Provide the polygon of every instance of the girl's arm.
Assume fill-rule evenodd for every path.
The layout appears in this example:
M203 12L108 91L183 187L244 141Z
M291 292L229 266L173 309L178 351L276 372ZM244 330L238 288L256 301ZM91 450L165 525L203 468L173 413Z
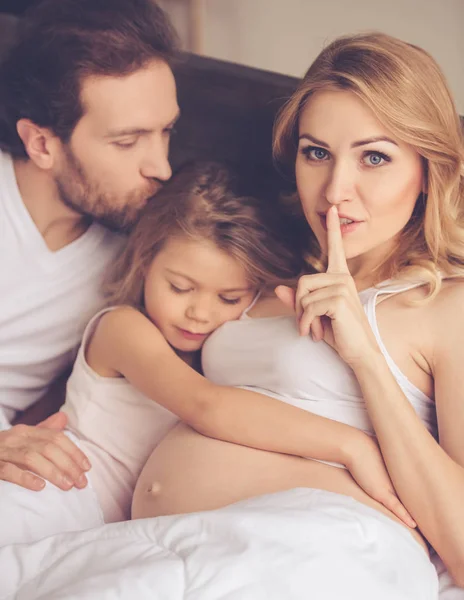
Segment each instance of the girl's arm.
M172 412L202 434L230 442L265 450L345 464L349 461L351 448L360 444L366 435L352 427L313 414L262 394L238 388L218 385L201 375L179 358L150 320L133 308L121 307L103 315L88 346L87 359L91 367L102 374L119 373L144 394Z
M385 506L412 528L415 524L397 497L387 472L377 443L366 434L350 426L316 415L265 395L238 388L222 386L213 383L192 369L178 357L155 326L142 314L130 307L122 307L103 315L87 348L86 357L91 367L103 376L122 375L140 391L175 414L199 432L207 436L254 448L344 464L360 486L373 498Z
M464 301L464 286L460 284L443 290L431 311L430 321L434 329L435 340L433 357L430 362L435 382L435 397L439 429L440 445L434 440L421 421L395 381L383 357L379 355L368 362L352 366L360 384L379 442L388 470L399 496L413 516L422 532L441 557L457 585L464 587L464 384L463 377L464 355L464 322L462 308Z

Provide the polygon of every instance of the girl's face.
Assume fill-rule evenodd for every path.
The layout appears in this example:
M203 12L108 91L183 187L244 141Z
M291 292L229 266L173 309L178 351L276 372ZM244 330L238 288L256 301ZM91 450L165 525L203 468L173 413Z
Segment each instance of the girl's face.
M381 262L392 248L395 240L410 218L419 195L423 188L424 176L422 160L414 148L396 139L384 127L362 100L350 91L327 90L314 93L302 111L299 123L299 147L296 162L296 176L299 195L305 215L324 253L327 252L326 214L331 205L337 205L341 223L345 251L352 273L370 256L370 263L376 266Z
M182 352L192 352L200 349L209 335L225 322L237 319L252 301L257 291L250 284L245 270L237 260L217 248L212 242L191 240L185 237L177 237L168 241L152 262L145 283L144 295L147 314L173 348Z

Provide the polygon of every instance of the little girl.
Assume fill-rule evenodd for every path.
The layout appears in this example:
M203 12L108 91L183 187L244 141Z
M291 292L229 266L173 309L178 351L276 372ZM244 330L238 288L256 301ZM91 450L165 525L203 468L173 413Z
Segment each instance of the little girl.
M204 435L258 448L343 463L347 459L347 448L365 447L368 436L360 431L250 391L215 385L199 374L199 351L209 335L225 322L237 319L252 305L259 292L274 288L277 283L294 281L303 269L295 234L290 238L286 218L273 204L242 193L239 180L225 167L212 163L185 166L147 205L108 281L109 306L97 314L87 326L68 386L63 410L68 416L68 436L82 448L92 465L87 488L63 491L49 483L38 493L2 481L0 485L0 544L33 541L54 533L79 530L129 518L132 493L140 471L154 448L180 418ZM359 482L372 489L373 480L380 496L392 486L374 441L369 458L363 457L365 468Z

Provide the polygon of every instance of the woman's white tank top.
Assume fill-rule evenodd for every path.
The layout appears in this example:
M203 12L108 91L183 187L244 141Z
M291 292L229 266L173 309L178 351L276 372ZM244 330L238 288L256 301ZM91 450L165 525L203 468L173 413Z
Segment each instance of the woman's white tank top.
M294 316L250 318L247 310L239 320L225 323L206 341L202 353L202 365L205 376L217 384L242 387L268 395L311 412L355 427L369 434L375 434L356 378L352 370L329 345L323 342L314 342L310 336L300 337ZM437 431L436 414L434 401L417 388L401 371L390 356L381 339L376 321L376 306L379 295L398 293L421 285L417 283L385 284L363 291L359 296L380 348L392 373L405 395L428 430L436 437Z

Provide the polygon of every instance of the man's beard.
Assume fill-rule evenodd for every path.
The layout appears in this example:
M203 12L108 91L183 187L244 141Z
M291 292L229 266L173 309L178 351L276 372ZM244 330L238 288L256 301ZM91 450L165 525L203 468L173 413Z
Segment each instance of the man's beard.
M69 147L64 145L63 149L66 160L66 169L55 179L60 199L65 205L76 213L113 231L126 233L133 227L147 201L150 194L142 194L134 192L127 195L122 206L119 198L115 198L101 190L99 185L91 182L82 165ZM154 182L152 196L160 186Z

